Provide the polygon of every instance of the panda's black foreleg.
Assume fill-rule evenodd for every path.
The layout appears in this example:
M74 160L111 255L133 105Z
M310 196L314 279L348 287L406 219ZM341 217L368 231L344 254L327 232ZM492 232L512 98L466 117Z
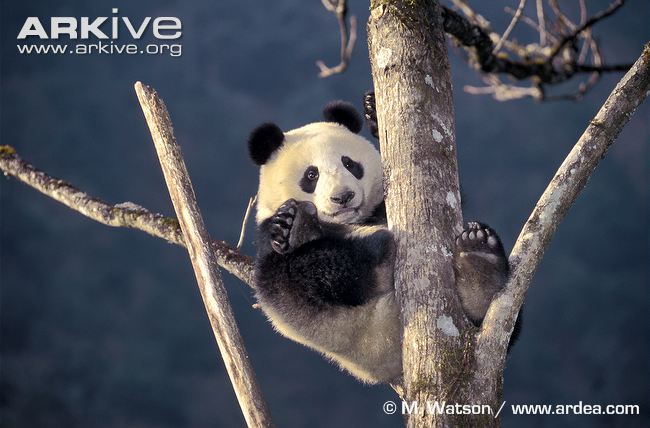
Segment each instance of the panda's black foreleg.
M293 199L289 199L279 207L274 215L260 226L259 248L263 253L267 253L271 251L281 254L286 254L313 240L317 239L323 236L323 232L318 219L316 206L313 203L305 201L297 201Z
M257 287L263 296L276 301L280 305L285 306L299 303L319 307L326 305L336 305L353 306L361 304L382 291L376 288L378 267L388 266L394 255L393 235L384 228L362 237L349 237L319 223L315 207L311 203L288 200L277 211L275 215L260 225L258 240L259 251L256 265Z
M310 242L287 254L270 253L258 260L257 273L257 282L258 292L269 301L273 301L281 307L290 308L297 305L319 310L329 306L354 306L361 305L379 293L374 286L376 281L374 268L378 263L376 250L372 251L362 243L335 237L325 237Z
M502 290L508 278L509 270L508 260L501 241L495 231L485 224L470 221L467 228L456 238L454 253L454 265L457 289L464 309L469 319L476 325L480 325L495 294ZM510 346L514 343L521 329L521 312L512 336Z

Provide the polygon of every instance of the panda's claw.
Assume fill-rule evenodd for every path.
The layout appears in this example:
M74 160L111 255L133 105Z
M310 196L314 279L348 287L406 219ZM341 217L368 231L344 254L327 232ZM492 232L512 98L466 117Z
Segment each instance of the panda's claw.
M286 241L282 242L275 240L273 240L271 244L273 249L278 253L281 254L285 254L288 249L288 244Z

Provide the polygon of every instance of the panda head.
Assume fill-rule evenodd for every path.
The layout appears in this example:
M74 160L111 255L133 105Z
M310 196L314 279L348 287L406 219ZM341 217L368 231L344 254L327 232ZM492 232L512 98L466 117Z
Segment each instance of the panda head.
M249 152L252 159L260 168L260 180L257 203L257 224L272 216L285 201L292 198L301 201L309 201L315 204L321 221L345 224L359 223L370 216L383 200L382 168L379 152L370 142L358 134L362 123L359 115L350 104L338 101L327 104L324 110L325 121L313 123L284 133L276 124L268 123L258 126L252 133L248 141Z

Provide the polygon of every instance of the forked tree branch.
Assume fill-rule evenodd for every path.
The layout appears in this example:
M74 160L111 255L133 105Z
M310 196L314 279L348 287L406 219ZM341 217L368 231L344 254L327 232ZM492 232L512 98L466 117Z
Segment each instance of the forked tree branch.
M128 202L113 205L89 195L72 185L60 179L53 177L24 161L11 146L0 146L0 169L6 175L10 175L44 194L91 219L108 226L130 228L139 230L177 245L185 246L180 227L176 219L152 212L138 205ZM249 286L254 287L252 259L238 251L233 247L222 241L212 240L211 244L219 265Z
M169 192L182 232L209 320L226 368L248 427L262 428L272 426L270 414L256 379L235 320L219 271L215 255L203 220L180 148L175 139L170 117L165 105L152 88L137 82L135 88L139 101L148 124Z
M491 304L482 325L478 338L476 352L478 367L478 376L496 376L495 370L502 369L510 336L530 282L556 229L586 184L593 171L629 120L634 111L646 98L650 89L650 43L647 43L637 61L617 85L564 161L537 203L532 213L523 228L510 255L510 262L512 269L510 279L504 291Z

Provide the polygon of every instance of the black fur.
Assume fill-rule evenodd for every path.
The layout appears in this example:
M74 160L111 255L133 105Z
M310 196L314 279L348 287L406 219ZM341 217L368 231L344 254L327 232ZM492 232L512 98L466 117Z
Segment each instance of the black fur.
M343 101L332 101L326 105L323 111L324 121L337 123L343 125L355 134L360 132L362 127L362 121L359 114L351 104Z
M467 316L476 326L480 326L488 306L496 293L502 290L509 276L509 264L501 240L494 230L482 223L476 222L469 222L467 228L455 239L454 258L454 266L457 289ZM518 338L521 328L521 311L508 347L511 347Z
M374 268L388 259L394 252L392 233L382 230L362 238L345 238L345 226L319 222L312 203L288 200L273 217L261 223L259 230L258 255L256 265L258 292L267 300L274 301L281 306L296 305L317 310L332 306L360 306L377 293L373 286L375 282Z
M284 142L284 134L280 128L274 123L265 123L254 129L248 140L248 144L249 154L252 160L258 165L262 165L266 163L271 156Z
M354 177L361 181L364 175L364 170L362 164L353 160L347 156L342 156L341 161L345 168L352 173Z
M376 108L375 95L374 91L370 91L365 93L363 98L364 112L364 116L366 120L366 123L371 133L375 138L379 139L378 130L378 125L376 112Z
M319 169L315 166L310 166L306 168L306 169L299 183L300 188L305 192L310 194L315 191L319 176Z

